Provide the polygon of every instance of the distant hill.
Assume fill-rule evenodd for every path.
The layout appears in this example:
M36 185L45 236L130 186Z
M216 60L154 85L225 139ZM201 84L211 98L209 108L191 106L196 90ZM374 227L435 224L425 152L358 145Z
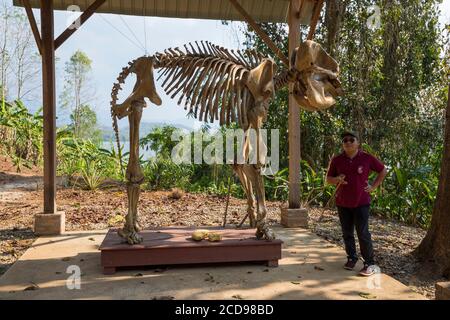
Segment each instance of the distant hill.
M171 125L181 129L191 130L192 128L186 126L181 124L176 124L160 122L141 122L140 127L140 136L142 137L146 135L151 132L154 128L169 125ZM115 141L115 135L112 126L100 125L99 128L102 131L103 141ZM119 125L119 132L121 141L129 141L129 125L127 124Z

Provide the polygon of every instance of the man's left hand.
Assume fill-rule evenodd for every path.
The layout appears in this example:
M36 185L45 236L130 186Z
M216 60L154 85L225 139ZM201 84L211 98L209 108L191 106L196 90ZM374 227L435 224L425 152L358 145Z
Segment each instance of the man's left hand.
M364 190L368 193L370 193L376 189L376 188L369 184L368 183Z

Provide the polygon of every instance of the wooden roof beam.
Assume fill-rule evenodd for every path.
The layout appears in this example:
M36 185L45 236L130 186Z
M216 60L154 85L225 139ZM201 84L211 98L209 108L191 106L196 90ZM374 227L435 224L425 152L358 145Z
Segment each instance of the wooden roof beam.
M25 8L26 12L32 31L39 52L42 56L42 42L39 30L32 10L29 0L22 0L23 5Z
M71 26L61 33L55 41L55 50L61 46L77 29L77 28L72 27L74 23L79 23L79 26L83 25L96 11L100 6L104 4L106 0L97 0L89 6L81 15L78 19L73 22Z
M283 63L288 69L289 66L289 60L281 51L270 38L259 26L256 22L245 10L236 0L229 0L238 12L242 15L245 20L253 29L259 36L263 41L272 51Z

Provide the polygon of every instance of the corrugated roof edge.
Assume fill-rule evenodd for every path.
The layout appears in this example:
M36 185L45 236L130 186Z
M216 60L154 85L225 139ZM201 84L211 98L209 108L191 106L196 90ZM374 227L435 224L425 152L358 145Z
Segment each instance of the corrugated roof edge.
M173 18L202 19L222 20L245 21L239 13L229 9L230 5L226 5L225 14L219 16L217 13L211 14L211 12L205 13L192 10L186 14L183 14L181 10L173 10L173 12L159 8L156 8L152 11L151 9L147 8L146 16ZM273 16L267 16L266 12L257 13L253 11L248 7L249 1L241 1L242 5L257 22L269 22L286 23L287 19L287 15L289 0L272 0L267 2L273 2L271 1L282 3L279 10L273 10L269 13L278 13ZM143 16L143 8L127 10L120 10L120 6L115 10L111 5L107 6L104 5L95 12L100 13L118 14L125 15ZM75 5L79 6L80 10L84 11L88 6L84 0L56 0L54 3L55 10L66 11L69 5ZM306 25L310 23L315 0L305 0L306 2L303 7L301 19L301 24ZM40 8L39 0L30 0L32 8ZM23 7L23 4L21 0L13 0L14 6ZM229 0L221 0L227 2ZM283 16L280 15L284 12ZM254 4L254 0L251 3Z

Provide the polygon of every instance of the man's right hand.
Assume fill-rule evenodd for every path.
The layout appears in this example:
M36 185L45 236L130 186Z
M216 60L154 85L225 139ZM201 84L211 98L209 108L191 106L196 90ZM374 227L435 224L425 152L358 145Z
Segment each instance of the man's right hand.
M340 176L335 177L335 183L336 185L340 184L345 185L349 183L346 181L345 180L345 175L343 174L338 175Z

